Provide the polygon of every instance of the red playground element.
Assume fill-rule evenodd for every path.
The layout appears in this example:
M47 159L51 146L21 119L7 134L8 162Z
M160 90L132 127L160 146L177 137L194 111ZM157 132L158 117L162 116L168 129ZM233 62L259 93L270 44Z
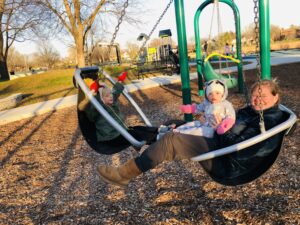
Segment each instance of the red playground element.
M122 82L126 79L127 75L127 71L125 71L121 73L118 77L118 81Z
M99 86L98 81L94 81L90 86L91 87L89 87L92 92L97 93L97 92L99 88Z

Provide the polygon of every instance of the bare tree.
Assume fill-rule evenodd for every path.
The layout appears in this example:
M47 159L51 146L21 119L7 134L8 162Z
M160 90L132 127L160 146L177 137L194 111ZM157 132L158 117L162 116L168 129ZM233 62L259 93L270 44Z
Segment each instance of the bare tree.
M162 41L161 38L155 38L151 39L151 40L149 44L149 48L150 47L156 48L162 45Z
M192 49L192 51L195 51L195 37L193 36L188 38L188 44L187 42L188 46L188 49ZM200 41L203 43L204 43L202 40Z
M7 62L8 70L11 71L15 71L15 67L20 63L15 59L19 58L20 53L13 47L12 46L9 50L6 62Z
M15 41L22 41L27 40L32 38L32 34L35 30L41 23L44 20L43 15L45 15L43 11L40 7L30 0L0 0L0 20L1 24L0 29L1 33L0 38L0 74L2 80L9 80L9 77L7 65L7 60L9 49Z
M27 66L28 68L29 60L28 62L29 57L28 55L22 54L19 52L12 46L9 50L6 62L7 62L8 70L13 73L13 72L20 71L26 69Z
M48 42L44 40L41 40L39 43L38 50L38 54L37 54L40 64L49 68L53 68L60 60L60 56L58 51Z
M127 53L128 55L131 60L136 60L137 54L139 50L139 48L138 44L129 42L126 43Z
M74 41L76 47L77 61L79 67L85 66L85 62L84 49L87 36L91 29L98 16L100 22L103 24L113 17L114 18L119 18L122 11L125 0L85 0L69 0L59 1L43 0L39 0L39 2L45 5L49 9L56 15L58 20L64 27L72 37ZM136 23L139 21L132 18L134 17L127 15L124 18L130 23ZM131 3L136 4L140 0L136 0Z
M76 47L74 45L70 45L68 48L68 54L66 58L66 62L67 61L69 65L77 65L77 60L76 51Z
M235 33L231 31L230 32L226 32L219 34L217 38L216 37L217 41L217 46L215 46L219 49L218 50L222 52L223 50L224 52L224 47L226 44L227 43L233 43L231 42L235 40Z
M272 42L279 41L281 40L282 35L281 28L279 26L275 25L272 25L271 23L270 30L270 38Z
M244 39L245 43L242 44L245 44L247 43L250 44L255 40L255 27L254 23L252 23L245 27L244 32L243 30L242 35Z

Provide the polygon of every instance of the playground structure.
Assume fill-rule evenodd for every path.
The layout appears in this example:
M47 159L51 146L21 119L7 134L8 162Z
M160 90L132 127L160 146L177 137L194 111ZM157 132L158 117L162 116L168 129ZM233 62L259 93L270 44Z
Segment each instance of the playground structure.
M173 52L172 45L172 41L171 39L172 33L170 29L169 29L159 31L159 36L161 43L157 48L151 47L145 47L141 50L139 55L139 59L137 63L137 73L138 79L143 78L145 73L152 73L159 72L163 74L171 75L175 73L180 74L179 60L177 54ZM144 39L148 40L150 38L146 34L142 33L136 40L142 41Z
M142 49L142 50L138 57L139 57L139 62L147 62L160 61L164 61L168 60L169 53L172 49L172 43L171 36L172 38L172 33L170 29L166 29L168 30L160 30L158 35L160 39L161 44L157 47L148 47L148 45ZM149 38L146 34L142 33L138 36L137 40L140 41L144 40L145 38L148 42Z
M159 33L159 38L161 39L161 43L159 47L159 57L161 61L165 61L168 62L169 54L170 51L172 51L172 41L171 36L172 38L172 33L170 29L166 29L168 30L160 30Z

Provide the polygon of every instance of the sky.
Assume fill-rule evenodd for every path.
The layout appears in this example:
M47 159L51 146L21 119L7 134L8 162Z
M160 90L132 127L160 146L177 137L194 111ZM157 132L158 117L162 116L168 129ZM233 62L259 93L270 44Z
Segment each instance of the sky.
M148 9L148 13L144 14L142 19L143 23L142 27L137 28L122 24L119 31L115 42L120 44L121 48L125 48L127 42L136 42L137 44L141 44L136 39L140 33L149 33L170 0L150 0L145 2L145 9ZM214 35L218 33L218 26L223 32L230 31L235 31L233 14L229 7L225 3L220 3L219 10L221 23L217 24L217 14L212 15L212 4L204 9L200 17L200 30L201 38L208 37L209 34ZM291 25L300 25L300 15L299 11L300 5L300 1L296 0L287 0L283 1L279 0L269 0L270 10L270 24L277 25L283 28L287 28ZM194 35L193 18L197 9L205 0L185 0L184 3L187 38L188 42ZM241 26L242 30L254 22L254 5L253 0L234 0L238 7L240 12ZM175 14L174 2L170 7L154 32L151 38L158 38L159 30L171 29L172 33L172 40L177 41ZM31 42L21 43L22 44L17 43L15 46L20 53L27 54L35 52L36 48L35 44ZM57 40L51 40L52 44L60 53L62 57L67 56L67 44ZM114 28L112 27L112 33Z

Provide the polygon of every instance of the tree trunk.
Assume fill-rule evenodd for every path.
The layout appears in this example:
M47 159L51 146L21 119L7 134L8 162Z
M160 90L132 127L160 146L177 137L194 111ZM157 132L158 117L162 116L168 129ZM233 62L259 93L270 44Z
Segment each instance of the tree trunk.
M8 72L7 63L7 57L5 57L5 53L4 44L3 34L2 27L0 27L0 79L3 80L10 80L10 77ZM0 20L2 23L2 19L3 13L0 13ZM4 5L2 1L1 4L1 8L5 6Z
M77 37L75 37L74 36L76 45L77 59L78 67L84 67L85 65L84 49L84 45L83 36L81 33L81 35L77 35Z
M10 80L10 77L8 71L7 64L6 60L2 57L0 57L0 72L1 80Z

